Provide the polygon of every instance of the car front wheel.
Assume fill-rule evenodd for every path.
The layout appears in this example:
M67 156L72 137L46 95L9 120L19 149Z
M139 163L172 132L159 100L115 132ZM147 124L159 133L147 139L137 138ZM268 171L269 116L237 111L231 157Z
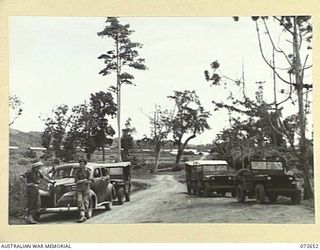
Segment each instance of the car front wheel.
M262 184L258 184L257 186L256 184L255 192L255 196L257 203L261 204L265 203L265 190L263 185Z
M236 195L237 201L242 203L243 202L244 202L246 198L246 194L244 189L241 186L241 184L238 184L236 188Z

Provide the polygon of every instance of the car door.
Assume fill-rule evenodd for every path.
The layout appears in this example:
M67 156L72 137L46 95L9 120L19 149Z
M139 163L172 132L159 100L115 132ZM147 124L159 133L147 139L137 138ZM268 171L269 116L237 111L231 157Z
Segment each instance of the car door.
M104 199L105 190L103 189L104 185L104 181L102 180L102 176L101 169L98 167L97 167L93 169L93 181L92 188L95 193L96 193L97 197L97 199L98 203L102 202Z

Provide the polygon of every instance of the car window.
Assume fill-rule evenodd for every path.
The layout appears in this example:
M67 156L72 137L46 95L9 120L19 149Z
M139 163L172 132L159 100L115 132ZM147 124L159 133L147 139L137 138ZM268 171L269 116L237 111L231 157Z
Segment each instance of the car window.
M283 167L282 162L267 162L267 166L269 170L283 170Z
M102 175L103 176L107 176L107 172L105 168L103 168L101 169Z
M122 168L110 168L108 169L110 174L111 175L122 175Z
M99 168L95 168L97 169L94 169L93 177L96 178L101 177L101 172Z
M257 170L267 170L267 163L265 162L251 162L251 165L252 169Z
M213 165L204 165L203 168L204 174L209 174L217 172L224 172L228 170L228 166L225 164L217 164Z
M62 166L64 167L59 167L51 171L53 172L52 179L54 179L54 180L66 178L73 177L73 171L74 173L73 168L75 166Z

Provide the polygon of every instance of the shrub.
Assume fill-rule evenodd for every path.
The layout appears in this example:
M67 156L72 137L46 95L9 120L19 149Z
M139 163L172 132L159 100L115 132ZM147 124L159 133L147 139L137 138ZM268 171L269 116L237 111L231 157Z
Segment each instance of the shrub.
M29 163L29 161L27 159L23 158L20 159L16 162L20 165L28 165Z
M25 183L18 176L14 175L10 175L9 178L9 216L15 217L19 217L24 215L26 206L26 192L25 194L26 187Z

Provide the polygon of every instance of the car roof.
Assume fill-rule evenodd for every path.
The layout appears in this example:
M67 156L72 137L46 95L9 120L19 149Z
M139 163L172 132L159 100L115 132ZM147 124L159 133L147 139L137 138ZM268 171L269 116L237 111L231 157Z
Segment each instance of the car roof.
M228 163L224 160L199 160L195 161L189 161L184 164L192 166L205 165L219 165L224 164L228 165Z
M97 168L95 167L106 168L104 167L111 168L117 168L122 167L120 168L125 168L131 165L131 163L130 162L126 162L108 163L98 163L88 162L86 166L87 168L92 169ZM74 163L69 163L60 165L55 168L59 169L57 168L70 167L79 167L79 163L77 162L72 162Z

